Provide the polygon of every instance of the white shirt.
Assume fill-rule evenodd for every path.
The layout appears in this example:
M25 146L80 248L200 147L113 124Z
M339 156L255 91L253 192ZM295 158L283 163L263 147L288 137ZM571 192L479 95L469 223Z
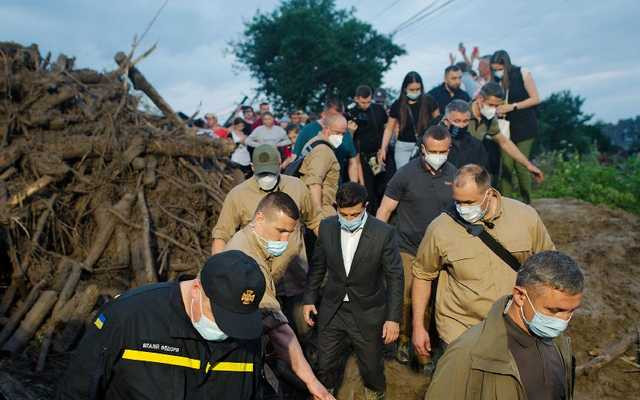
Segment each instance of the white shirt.
M231 135L233 140L237 145L236 149L234 151L231 156L231 161L243 166L249 166L251 162L250 154L245 144L241 143L238 134L234 130L230 130Z
M359 242L367 217L367 213L365 212L361 226L354 233L350 232L343 229L340 230L342 255L346 274L348 276L350 272L351 266L356 250L358 246ZM342 301L349 301L348 295L347 293Z

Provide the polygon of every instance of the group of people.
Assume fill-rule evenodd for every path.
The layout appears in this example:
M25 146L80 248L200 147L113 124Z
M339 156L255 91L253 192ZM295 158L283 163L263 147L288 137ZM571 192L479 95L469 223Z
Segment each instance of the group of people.
M481 66L473 81L486 80L471 96L460 88L464 72L457 64L445 68L444 82L427 93L419 74L411 71L403 81L399 97L388 110L373 100L373 90L364 85L357 88L353 105L344 109L339 99L328 99L318 120L308 121L292 140L266 108L260 115L261 123L247 131L248 117L234 120L229 134L249 151L251 176L228 192L212 233L212 255L192 280L157 284L134 289L104 306L76 352L59 398L248 398L294 396L301 391L318 399L333 399L339 388L347 356L354 353L367 400L385 398L384 360L391 357L405 365L412 361L432 376L426 399L572 399L574 363L570 345L563 333L581 301L584 277L577 263L556 249L538 213L530 205L530 175L543 180L543 173L527 159L535 133L535 106L539 100L531 74L512 64L504 50L487 57L478 57ZM502 195L499 187L510 173L517 177L522 202Z

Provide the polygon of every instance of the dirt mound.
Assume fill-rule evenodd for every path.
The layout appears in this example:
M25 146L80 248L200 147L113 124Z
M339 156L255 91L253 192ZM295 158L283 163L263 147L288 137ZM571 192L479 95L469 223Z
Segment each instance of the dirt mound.
M574 257L584 269L586 277L586 290L582 308L577 311L572 320L568 334L572 337L578 365L583 364L610 344L616 342L634 324L640 324L640 217L628 213L571 199L545 199L534 202L558 249ZM576 382L576 399L625 399L638 398L640 391L640 374L627 372L635 368L629 364L619 359L588 375L579 377ZM387 400L406 400L423 399L429 380L394 361L388 361L385 367L387 382ZM354 359L350 359L339 395L340 400L362 399L362 386ZM627 353L628 356L635 356L635 345Z

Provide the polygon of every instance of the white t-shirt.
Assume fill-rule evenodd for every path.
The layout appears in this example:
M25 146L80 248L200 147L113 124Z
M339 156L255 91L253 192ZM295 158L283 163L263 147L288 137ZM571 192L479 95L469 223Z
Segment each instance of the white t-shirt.
M249 166L251 162L250 154L245 144L240 142L240 138L238 134L234 130L230 130L233 142L237 144L237 146L231 156L231 161L243 166Z

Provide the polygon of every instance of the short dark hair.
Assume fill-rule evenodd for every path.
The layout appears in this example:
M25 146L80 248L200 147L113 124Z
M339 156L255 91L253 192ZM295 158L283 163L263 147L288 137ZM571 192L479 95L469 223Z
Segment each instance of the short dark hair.
M274 118L274 117L273 113L269 112L270 111L266 111L262 113L261 116L262 117L266 116L270 116L270 117Z
M365 204L367 200L368 196L367 191L365 187L355 182L347 182L337 191L336 198L336 203L339 208L350 207L355 206L359 204Z
M445 126L439 124L429 127L423 136L423 143L426 143L427 139L431 138L438 141L446 140L451 138L451 135L449 131Z
M281 211L290 218L297 220L300 218L300 212L295 202L290 196L283 192L278 191L267 194L258 204L255 213L256 214L260 212L266 215L272 215L277 212Z
M373 91L372 91L371 87L370 87L366 85L361 85L356 88L355 95L356 97L367 98L371 96L372 96Z
M236 119L235 117L232 123L232 125L237 125L241 123L245 123L244 119L240 117L236 117Z
M527 259L517 274L516 285L521 287L532 288L539 286L544 286L561 291L568 294L573 295L581 293L584 289L584 277L580 267L572 258L567 255L557 251L543 251L533 255Z
M481 87L479 94L484 98L490 97L491 96L496 97L500 99L505 99L505 94L504 90L501 85L495 82L489 82Z
M325 102L324 109L324 110L328 110L334 108L336 109L336 111L341 113L344 111L344 107L343 103L339 98L332 96L328 97Z
M462 61L457 63L453 66L457 66L461 72L468 72L469 70L469 66L466 62L462 62Z
M289 124L288 126L287 124L286 132L287 134L291 132L291 131L298 130L299 132L300 128L300 125L296 124Z
M457 170L454 180L454 186L459 188L465 186L470 180L474 182L480 191L485 190L491 186L491 176L485 168L476 164L466 164Z
M269 105L270 105L269 102L263 101L265 102L261 102L260 105L260 106Z
M459 99L455 99L450 102L445 108L445 115L449 115L452 112L468 113L470 112L470 108L469 103L463 100Z
M444 71L446 75L451 72L461 72L461 68L456 65L449 65L451 66L447 66Z

